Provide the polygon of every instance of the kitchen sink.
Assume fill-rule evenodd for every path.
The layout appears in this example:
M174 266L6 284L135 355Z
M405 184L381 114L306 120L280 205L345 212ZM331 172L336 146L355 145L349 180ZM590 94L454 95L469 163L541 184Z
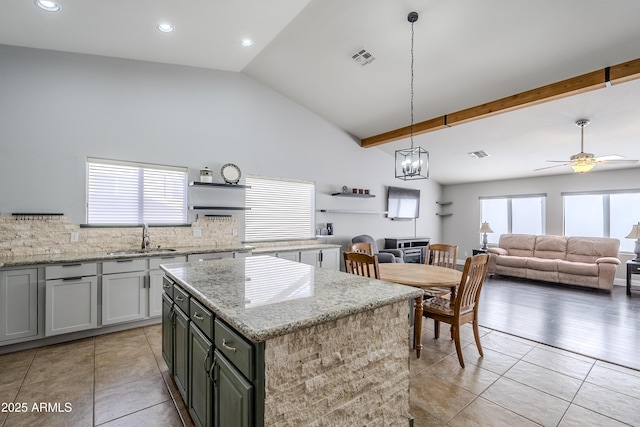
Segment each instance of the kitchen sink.
M107 255L129 255L150 254L158 254L175 252L177 249L167 248L148 248L150 249L127 250L108 252Z

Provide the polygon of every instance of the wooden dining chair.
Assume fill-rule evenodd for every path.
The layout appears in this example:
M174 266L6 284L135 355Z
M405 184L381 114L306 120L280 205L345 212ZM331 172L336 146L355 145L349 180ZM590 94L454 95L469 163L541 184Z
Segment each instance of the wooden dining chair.
M377 255L372 255L356 252L343 252L343 255L346 272L349 273L372 278L380 279L379 266Z
M460 331L461 326L467 323L472 323L475 340L479 355L483 356L478 327L478 305L480 294L488 265L489 256L484 253L467 258L459 285L453 300L437 297L427 300L423 304L423 317L435 319L435 339L439 338L439 323L443 322L451 325L451 335L455 343L458 358L461 368L465 367L461 350Z
M349 244L348 251L349 252L353 252L364 253L369 255L373 255L373 251L372 246L370 243L360 242L356 243L353 243Z
M457 257L457 245L443 244L428 244L426 248L425 259L425 264L440 266L442 267L456 269ZM425 289L424 294L424 298L443 297L450 295L450 288L431 288L429 289Z

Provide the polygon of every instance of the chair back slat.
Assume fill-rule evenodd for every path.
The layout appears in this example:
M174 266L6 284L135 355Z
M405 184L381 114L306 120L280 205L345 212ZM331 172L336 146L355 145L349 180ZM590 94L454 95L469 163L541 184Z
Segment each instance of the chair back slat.
M425 263L427 264L449 268L456 269L457 245L441 244L429 244L426 249Z
M373 255L373 251L372 246L370 243L360 242L358 243L353 243L349 245L348 252L353 252L364 253L369 255Z
M345 267L347 273L355 274L361 276L379 279L380 277L378 259L376 255L372 255L356 252L343 252Z
M489 256L486 254L480 254L475 256L467 258L465 264L463 272L454 303L454 312L457 317L461 313L476 309L480 293L488 265Z

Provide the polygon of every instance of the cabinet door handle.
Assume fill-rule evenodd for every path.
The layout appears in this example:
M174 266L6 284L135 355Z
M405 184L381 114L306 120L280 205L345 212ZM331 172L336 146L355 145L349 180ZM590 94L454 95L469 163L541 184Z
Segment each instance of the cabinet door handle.
M213 382L214 386L216 385L217 377L216 373L217 367L217 360L215 354L213 360L213 361L211 366L208 372L208 375L211 382Z
M203 361L203 368L205 372L209 375L209 371L210 373L208 366L207 361L209 358L211 350L211 347L209 347L206 355Z
M179 295L175 297L176 300L180 302L183 302L184 300L185 299L181 296Z
M163 288L166 289L170 288L171 285L167 283L163 283Z
M227 349L227 350L235 352L236 350L236 348L228 345L226 339L223 338L222 344L223 348Z
M198 320L201 321L205 320L203 319L205 318L197 313L199 312L194 312L193 317Z
M123 260L116 260L116 263L124 263L133 262L133 259L127 259Z
M81 280L83 278L80 276L76 277L70 277L62 278L63 282L64 281Z
M61 266L63 267L73 267L80 266L83 264L79 263L74 263L70 264L65 264Z

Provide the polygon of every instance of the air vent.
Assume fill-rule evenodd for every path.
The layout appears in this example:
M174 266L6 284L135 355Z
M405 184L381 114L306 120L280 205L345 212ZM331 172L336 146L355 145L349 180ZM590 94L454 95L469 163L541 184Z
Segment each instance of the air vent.
M375 60L375 57L369 52L364 49L361 49L352 55L352 59L354 60L362 66L364 66L370 63Z
M487 157L490 155L483 150L478 150L480 151L469 152L468 155L475 158L482 158Z

